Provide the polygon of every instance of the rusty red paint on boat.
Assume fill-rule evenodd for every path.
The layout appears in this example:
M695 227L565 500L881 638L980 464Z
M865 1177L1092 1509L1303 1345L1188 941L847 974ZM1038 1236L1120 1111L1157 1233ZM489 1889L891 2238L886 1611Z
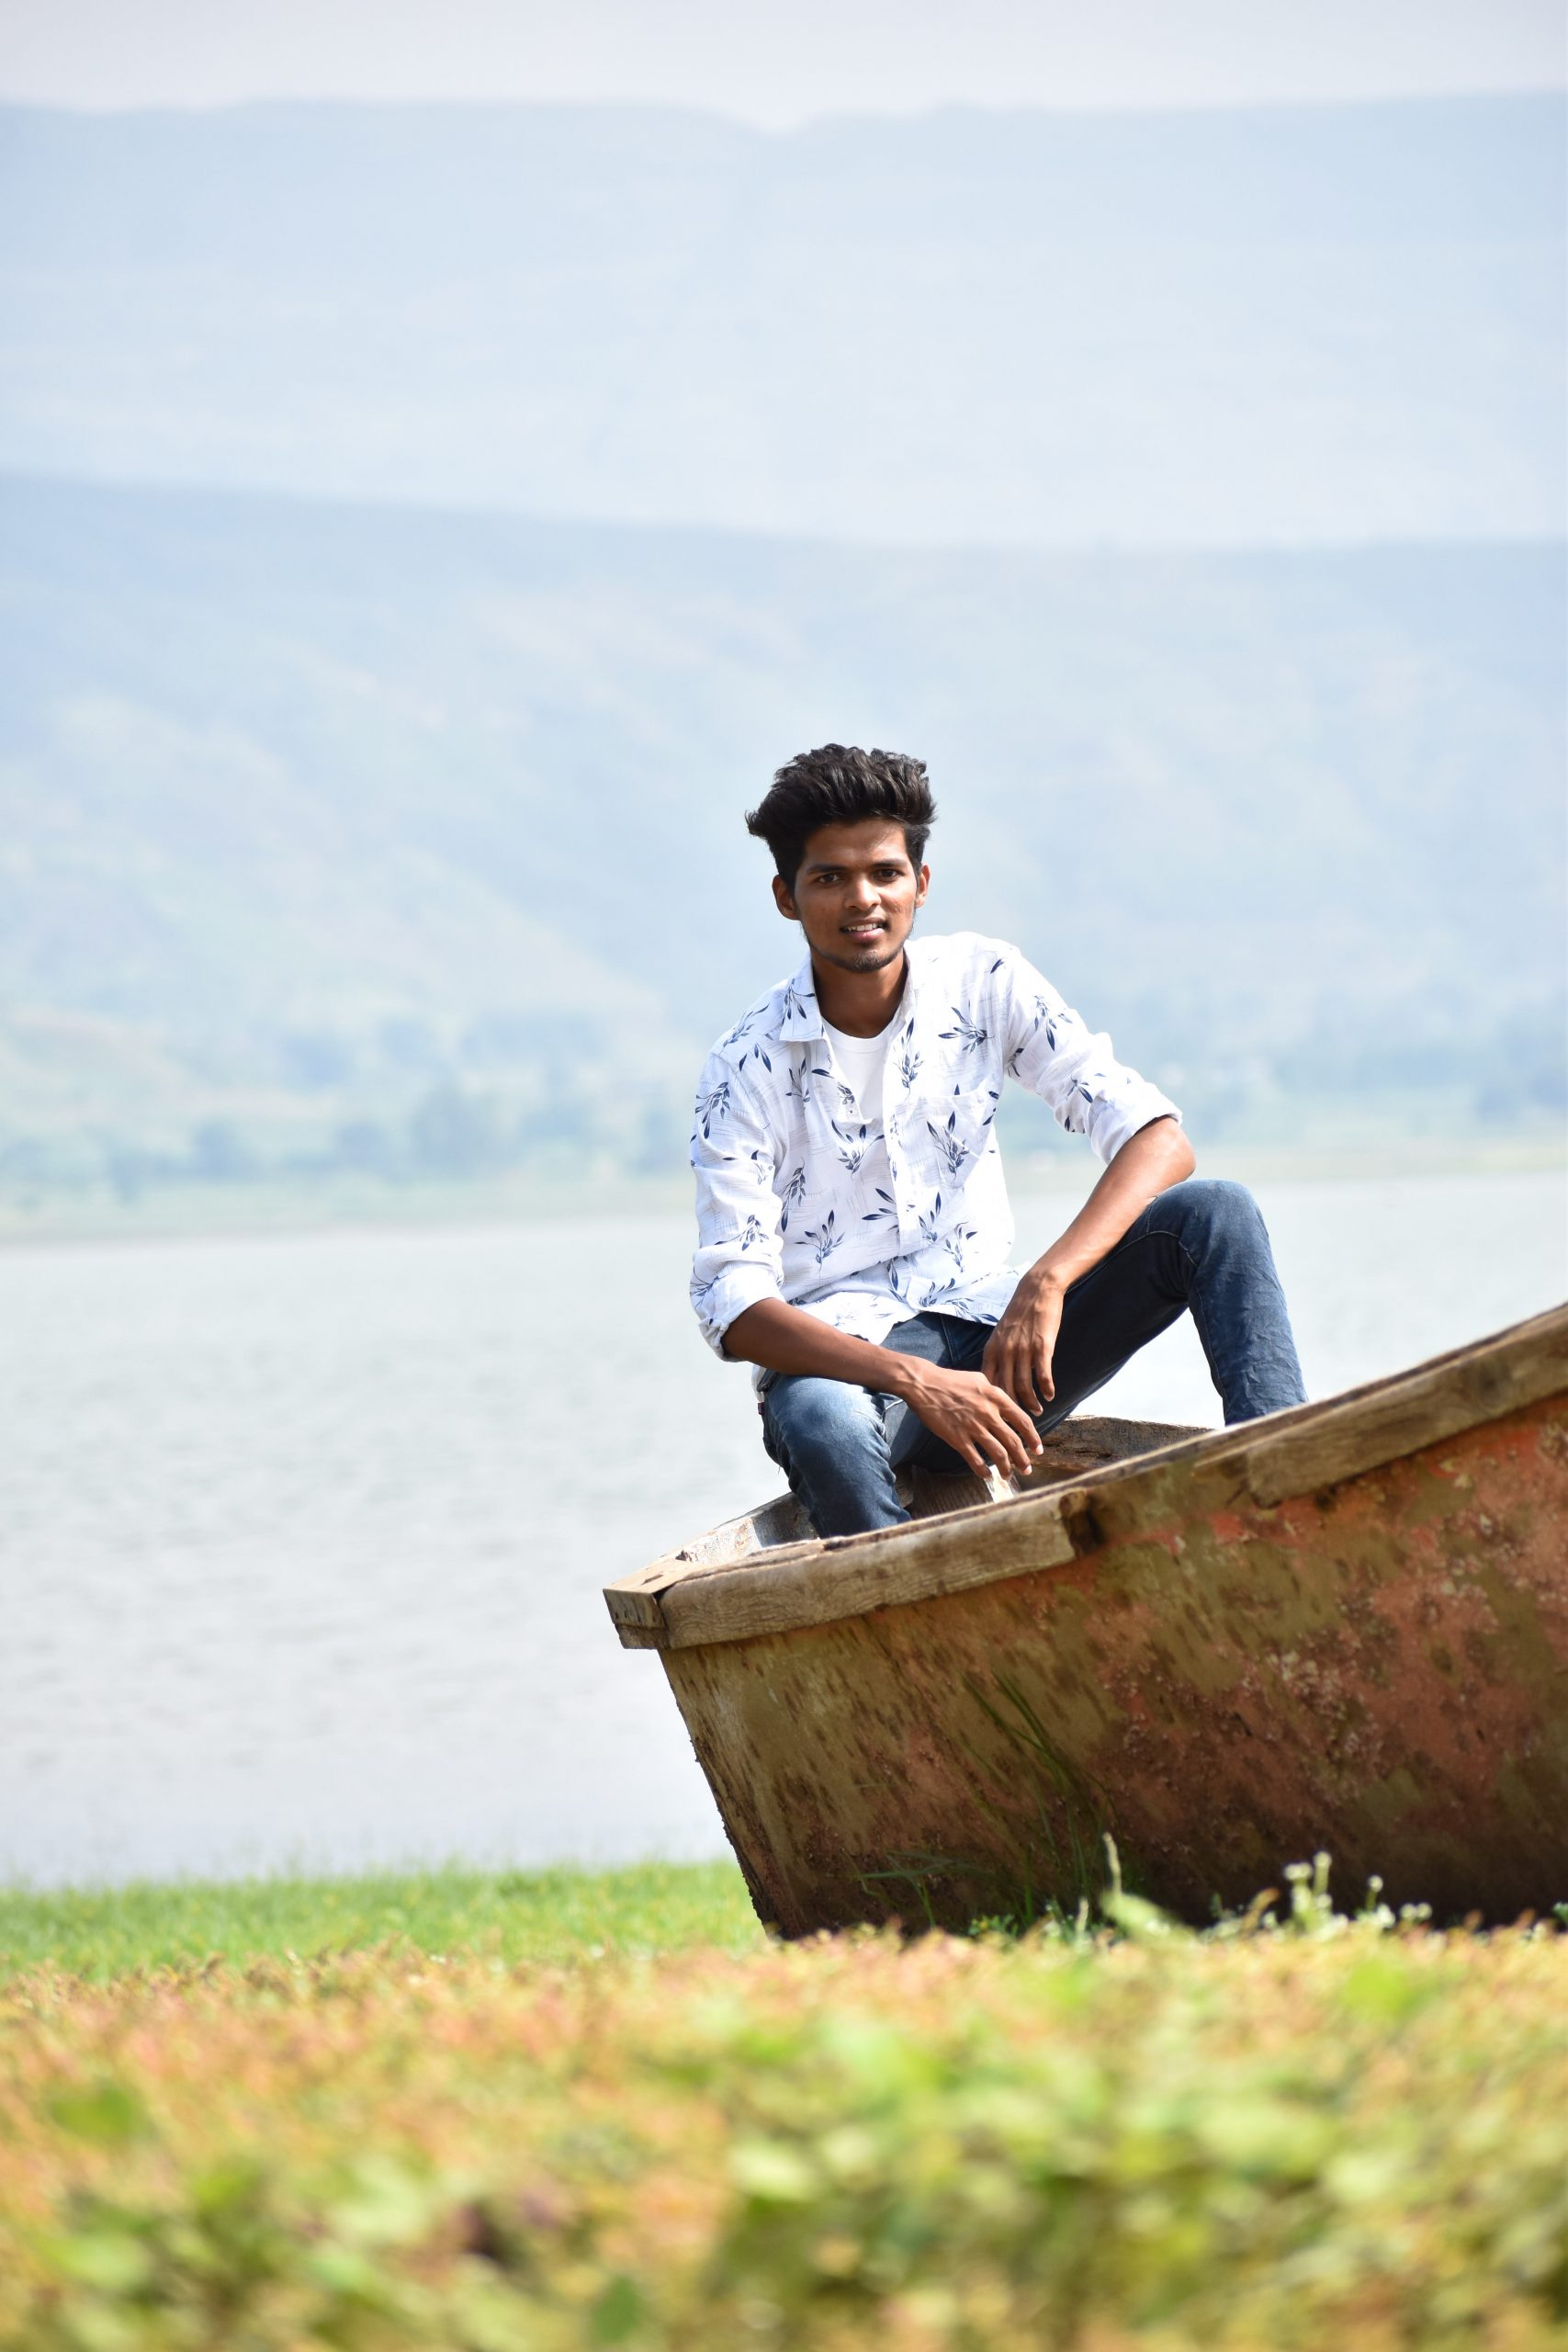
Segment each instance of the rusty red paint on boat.
M1076 1902L1100 1883L1103 1832L1113 1833L1130 1884L1190 1918L1246 1902L1292 1861L1328 1849L1342 1900L1380 1872L1389 1899L1503 1919L1568 1898L1568 1309L1407 1375L1262 1425L1252 1453L1235 1430L1087 1474L1066 1513L1054 1493L938 1522L983 1573L988 1546L1001 1567L990 1580L779 1630L680 1645L677 1585L665 1590L663 1665L762 1917L792 1935L865 1918L948 1922ZM723 1587L755 1612L758 1580L835 1569L800 1544L741 1561ZM1322 1464L1364 1458L1382 1446L1391 1455L1316 1484ZM1032 1528L1059 1555L1028 1566ZM1255 1497L1293 1478L1307 1489L1261 1502Z

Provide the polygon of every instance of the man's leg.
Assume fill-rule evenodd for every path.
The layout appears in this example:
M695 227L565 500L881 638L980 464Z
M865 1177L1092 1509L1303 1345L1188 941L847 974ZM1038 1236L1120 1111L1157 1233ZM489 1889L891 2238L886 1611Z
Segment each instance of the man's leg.
M1158 1194L1111 1252L1067 1292L1054 1362L1055 1398L1037 1424L1043 1432L1057 1425L1184 1311L1191 1311L1227 1422L1246 1420L1305 1400L1286 1306L1264 1223L1248 1191L1227 1181L1193 1179ZM780 1374L770 1385L763 1402L763 1439L821 1535L900 1523L909 1516L897 1497L893 1471L908 1460L949 1472L966 1468L961 1458L896 1399L839 1382ZM965 1370L978 1370L991 1327L932 1312L900 1323L886 1338L887 1347Z
M844 1382L813 1376L779 1374L769 1383L762 1399L762 1434L768 1453L780 1464L818 1535L843 1534L900 1523L910 1516L897 1498L894 1473L928 1434L909 1408L893 1397ZM935 1362L951 1362L945 1318L921 1316L902 1322L887 1336L886 1346Z
M1054 1360L1055 1399L1037 1426L1048 1430L1114 1375L1134 1353L1190 1309L1228 1424L1242 1421L1304 1401L1305 1395L1288 1315L1264 1221L1247 1188L1224 1180L1190 1179L1159 1194L1104 1260L1068 1290Z

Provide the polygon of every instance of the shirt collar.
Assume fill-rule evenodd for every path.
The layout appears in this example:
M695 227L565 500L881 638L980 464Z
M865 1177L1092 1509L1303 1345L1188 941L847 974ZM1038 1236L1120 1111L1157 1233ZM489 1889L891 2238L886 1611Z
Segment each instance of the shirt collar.
M810 954L782 991L778 1017L767 1034L780 1040L824 1040L826 1032L817 996ZM907 976L898 1018L907 1019L914 1011L919 964L914 939L906 943Z

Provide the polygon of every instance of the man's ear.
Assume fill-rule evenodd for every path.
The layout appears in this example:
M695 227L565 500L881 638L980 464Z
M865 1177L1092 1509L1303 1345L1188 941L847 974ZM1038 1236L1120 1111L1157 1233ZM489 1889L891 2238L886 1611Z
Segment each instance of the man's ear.
M919 870L917 892L914 902L917 909L925 903L928 895L931 879L931 870L929 865L922 865Z
M779 911L786 920L798 922L799 918L792 891L781 875L775 874L771 880L775 904Z

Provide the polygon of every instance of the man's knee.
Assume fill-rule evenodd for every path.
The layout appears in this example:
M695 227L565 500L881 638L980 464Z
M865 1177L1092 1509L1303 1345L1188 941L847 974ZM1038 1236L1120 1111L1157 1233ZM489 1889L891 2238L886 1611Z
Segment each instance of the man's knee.
M1231 1180L1192 1178L1168 1189L1155 1204L1155 1215L1162 1229L1178 1231L1186 1246L1195 1252L1201 1249L1255 1243L1267 1236L1262 1216L1248 1188Z
M871 1393L851 1384L807 1375L781 1375L771 1386L765 1404L765 1419L777 1458L798 1465L827 1458L841 1461L854 1452L872 1449L884 1440L881 1418Z

